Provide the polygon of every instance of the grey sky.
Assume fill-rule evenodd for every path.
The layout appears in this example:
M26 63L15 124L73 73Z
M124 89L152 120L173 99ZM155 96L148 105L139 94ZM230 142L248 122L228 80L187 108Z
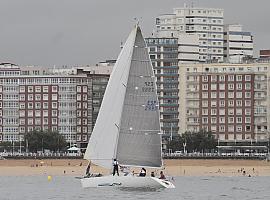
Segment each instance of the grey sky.
M141 18L141 25L145 37L149 36L154 28L155 17L164 13L172 13L172 8L177 7L183 7L184 3L193 3L195 7L206 7L223 8L225 11L225 23L239 23L244 25L244 30L252 32L254 34L256 54L259 49L270 49L270 28L268 20L270 19L270 0L162 0L0 0L0 23L1 27L0 36L0 62L12 62L21 65L44 65L48 66L57 65L76 65L93 64L106 59L115 59L120 51L120 42L125 40L134 23L133 17Z

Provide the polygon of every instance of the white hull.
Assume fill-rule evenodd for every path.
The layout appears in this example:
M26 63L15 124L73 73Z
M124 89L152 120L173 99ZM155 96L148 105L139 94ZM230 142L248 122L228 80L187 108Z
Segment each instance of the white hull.
M128 176L115 176L109 175L111 176L95 177L85 178L81 179L81 183L83 188L87 188L92 187L92 188L110 186L125 188L157 188L155 189L164 188L175 188L175 187L171 182L153 177L148 177Z

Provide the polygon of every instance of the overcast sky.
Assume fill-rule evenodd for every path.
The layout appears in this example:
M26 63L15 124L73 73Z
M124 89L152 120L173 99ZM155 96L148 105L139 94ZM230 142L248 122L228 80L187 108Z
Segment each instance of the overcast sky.
M0 0L0 62L11 62L20 65L43 65L47 66L60 65L79 65L92 64L109 59L115 59L120 51L120 43L126 39L134 24L134 17L141 18L140 23L145 37L149 36L154 28L155 24L155 17L160 14L171 13L174 7L183 7L184 3L190 4L193 2L194 7L204 7L223 8L225 12L225 23L238 23L243 24L244 31L251 31L254 36L256 53L261 49L270 49L270 23L269 25L270 14L269 10L270 6L270 0L163 0Z

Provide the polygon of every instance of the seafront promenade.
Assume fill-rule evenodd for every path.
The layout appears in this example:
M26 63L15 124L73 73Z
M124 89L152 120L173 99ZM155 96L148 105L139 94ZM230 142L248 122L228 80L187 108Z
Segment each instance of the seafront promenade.
M270 162L263 160L259 160L223 159L166 159L164 161L164 166L163 170L167 176L249 176L247 175L256 176L270 176ZM85 174L85 171L88 161L81 159L7 159L5 160L0 160L0 176L32 176L41 175L48 176L46 175L57 176L81 176ZM93 165L90 171L106 174L110 173L109 171ZM153 170L158 175L160 170ZM131 169L137 172L141 169ZM150 169L148 169L148 174L150 174Z

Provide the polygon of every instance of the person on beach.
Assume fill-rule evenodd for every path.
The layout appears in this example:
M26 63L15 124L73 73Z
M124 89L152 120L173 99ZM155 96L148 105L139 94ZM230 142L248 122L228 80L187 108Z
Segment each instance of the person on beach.
M118 167L119 169L119 164L117 160L115 159L114 158L113 165L113 176L114 176L116 172L119 177L119 171Z
M164 174L162 170L160 173L160 175L159 179L166 179L165 175Z
M146 169L144 168L142 168L139 174L140 177L145 177L146 175Z

